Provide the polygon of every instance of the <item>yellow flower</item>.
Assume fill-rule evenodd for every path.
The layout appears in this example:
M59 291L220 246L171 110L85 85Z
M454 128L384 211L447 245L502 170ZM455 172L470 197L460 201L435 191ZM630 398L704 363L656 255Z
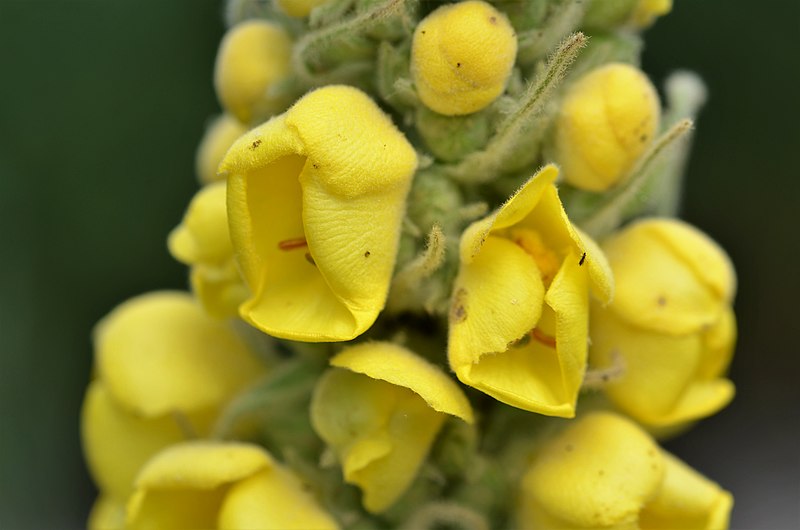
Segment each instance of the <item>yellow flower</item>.
M219 169L228 176L228 213L232 240L240 268L253 296L240 307L240 316L262 331L278 337L306 341L339 341L353 339L370 327L384 306L395 260L406 197L417 159L413 148L372 100L358 89L342 86L328 86L307 94L286 112L251 131L234 143Z
M248 294L236 267L233 250L229 235L226 206L226 184L222 182L215 182L201 189L192 200L181 224L170 233L168 240L168 247L174 258L191 267L190 279L193 291L209 314L217 318L236 316L240 304L247 298Z
M486 2L474 0L441 6L426 17L418 24L413 37L411 56L411 71L419 97L428 108L445 115L461 115L475 112L487 106L504 92L516 58L517 42L515 32L505 15Z
M657 17L668 14L672 8L672 0L639 0L632 13L631 20L634 25L640 27L650 26Z
M604 303L611 299L613 288L612 277L604 256L589 238L578 233L566 217L554 184L559 170L549 164L533 177L494 214L469 226L461 239L461 267L455 282L450 314L448 354L450 365L462 382L512 406L548 415L572 417L585 369L588 331L589 287Z
M455 382L436 367L402 347L387 342L374 342L350 347L334 357L330 363L337 368L328 371L320 380L312 398L311 413L312 424L317 432L336 452L341 463L346 481L358 485L363 491L363 504L369 512L378 513L392 505L411 483L430 448L447 414L458 417L469 423L473 423L473 414L468 401Z
M286 31L278 24L264 20L249 20L231 27L223 38L217 55L214 74L214 84L220 104L243 123L248 123L255 118L261 118L269 116L284 109L288 102L284 97L273 92L277 84L287 79L291 72L290 66L292 43Z
M218 411L239 391L264 373L264 367L229 328L205 315L188 294L173 292L155 292L129 300L110 313L95 329L96 367L97 378L89 385L82 409L82 439L88 465L102 494L96 509L98 520L105 520L114 510L108 507L122 502L131 492L135 475L146 460L162 448L183 440L189 435L207 435Z
M608 189L621 179L653 140L660 122L660 105L656 90L645 74L635 67L621 63L611 63L595 69L578 80L568 89L561 106L556 125L555 144L555 158L562 168L566 182L581 189L598 192Z
M548 441L535 452L530 466L522 479L518 515L520 527L530 529L570 528L617 529L653 528L716 529L726 528L732 501L730 494L658 447L650 436L632 422L610 413L599 412L590 414L569 424L564 431Z
M208 126L196 152L195 165L198 180L204 185L218 180L217 169L226 152L236 139L247 132L247 128L232 115L225 113L215 118Z
M155 456L144 466L136 480L136 490L128 503L127 524L132 529L212 529L251 530L272 528L306 530L339 528L334 519L320 507L293 473L279 465L259 446L241 443L205 442L188 442L165 449Z
M330 0L275 0L279 7L287 14L293 17L302 18L308 16L314 8L329 1Z
M708 237L686 223L672 219L648 219L631 225L604 242L603 247L615 276L617 288L614 302L606 308L593 305L591 313L591 363L598 366L609 366L620 356L623 376L606 387L606 394L619 408L639 421L654 427L667 427L708 416L725 406L733 398L734 386L724 375L732 355L736 333L735 319L731 306L736 280L732 264L722 249Z

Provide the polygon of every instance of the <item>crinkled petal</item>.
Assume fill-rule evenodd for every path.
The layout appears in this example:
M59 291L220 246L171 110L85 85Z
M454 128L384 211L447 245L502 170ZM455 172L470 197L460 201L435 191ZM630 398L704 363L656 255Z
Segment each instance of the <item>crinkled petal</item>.
M454 294L450 314L450 327L448 343L448 356L450 365L461 381L502 401L529 410L536 410L545 400L541 394L546 385L540 379L544 357L510 344L522 338L536 325L541 315L544 296L544 287L534 260L518 246L502 238L488 237L480 252L470 264L463 264L454 286Z
M470 225L462 236L460 246L460 254L462 263L470 263L480 251L490 232L510 227L522 221L537 205L548 187L554 183L558 175L558 168L551 164L542 168L533 176L493 214Z
M388 342L369 342L348 348L331 359L330 364L337 367L346 368L354 372L363 374L375 379L383 380L395 385L407 388L419 395L435 410L461 418L469 423L473 423L473 413L468 400L456 383L437 367L407 349Z
M115 400L130 410L145 416L159 416L175 411L189 412L214 407L226 401L242 388L263 374L264 367L243 342L226 324L209 317L187 293L163 291L151 293L134 298L119 306L100 322L95 331L96 358L99 377Z
M589 284L587 271L580 266L577 255L569 254L545 295L545 303L554 311L556 320L555 333L556 345L554 349L558 362L558 372L549 374L548 379L550 386L554 388L553 395L558 401L554 403L554 411L559 411L558 415L570 417L574 416L577 397L582 383L586 365L589 309L588 292Z
M664 481L657 495L642 511L640 521L641 528L649 530L663 529L708 530L722 530L728 528L730 514L733 504L733 498L731 494L703 476L669 453L664 452L663 455L666 465Z
M633 423L619 416L604 412L590 414L569 424L564 431L549 441L536 453L532 464L522 479L521 512L521 527L529 527L537 520L536 511L543 512L554 527L573 528L601 528L634 527L641 509L656 495L664 475L664 462L658 447L648 435Z

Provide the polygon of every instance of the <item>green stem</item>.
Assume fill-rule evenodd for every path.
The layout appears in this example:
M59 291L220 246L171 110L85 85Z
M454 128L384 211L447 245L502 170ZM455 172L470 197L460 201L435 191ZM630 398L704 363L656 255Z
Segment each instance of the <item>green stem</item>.
M608 199L584 221L580 225L585 232L596 239L600 239L618 227L631 212L636 210L637 206L647 201L647 197L643 197L642 191L648 186L654 173L651 169L667 149L672 146L689 132L694 124L690 119L682 119L659 137L640 160L627 182L615 191L608 194Z
M579 31L567 38L550 58L543 72L521 97L520 105L499 125L497 133L492 137L485 149L467 156L458 164L446 167L447 175L460 182L469 184L484 183L494 179L506 158L523 146L527 139L523 133L534 125L538 116L542 111L572 62L588 39Z

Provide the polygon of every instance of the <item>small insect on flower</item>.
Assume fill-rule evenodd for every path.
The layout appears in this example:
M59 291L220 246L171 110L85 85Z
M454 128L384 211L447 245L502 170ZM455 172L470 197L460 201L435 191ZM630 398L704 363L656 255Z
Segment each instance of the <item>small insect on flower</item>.
M583 252L583 253L579 261L579 264L577 265L581 266L584 264L586 257L586 252Z

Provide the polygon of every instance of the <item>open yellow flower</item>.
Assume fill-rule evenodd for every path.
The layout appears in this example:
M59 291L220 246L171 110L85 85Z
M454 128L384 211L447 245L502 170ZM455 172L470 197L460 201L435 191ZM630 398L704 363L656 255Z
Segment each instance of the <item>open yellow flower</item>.
M418 24L414 34L411 53L411 71L419 97L426 106L438 113L446 115L462 115L475 112L487 106L503 93L515 62L517 47L516 34L506 16L488 3L477 0L469 0L464 2L444 5L433 11Z
M342 465L345 481L359 486L363 492L363 504L368 511L378 513L392 505L410 485L448 414L473 423L473 414L469 403L457 384L439 369L408 350L389 342L363 343L346 349L332 359L331 364L336 367L323 375L315 390L311 407L312 424L319 435L335 450Z
M187 293L155 292L132 299L118 307L99 323L95 331L96 366L97 378L89 385L82 409L82 440L89 468L102 493L93 519L105 520L107 515L115 511L108 506L119 505L131 493L135 476L142 465L156 452L189 436L206 436L218 411L238 392L264 373L264 367L237 336L225 325L208 317Z
M201 189L192 200L180 225L171 232L168 239L168 247L173 257L191 267L190 278L193 291L208 313L218 319L237 315L238 308L249 295L236 267L233 249L229 236L226 205L226 184L222 182L215 182Z
M660 449L648 434L631 421L608 412L596 412L578 419L534 452L531 463L522 480L517 516L519 527L529 529L571 528L614 529L721 529L726 527L732 504L732 496L673 456Z
M636 67L622 63L609 63L593 70L576 81L565 94L556 123L555 146L555 158L563 170L565 181L578 188L597 192L606 190L619 182L623 178L654 139L660 120L660 104L655 88L644 73Z
M210 529L252 530L272 528L306 530L339 528L334 519L320 507L293 473L279 465L259 446L241 443L203 442L188 442L165 449L152 458L141 471L136 481L136 490L128 502L127 524L132 530L139 529L197 528Z
M642 423L656 427L668 427L707 416L721 409L734 397L734 386L724 375L732 356L736 335L735 319L731 306L736 284L735 272L728 257L716 243L693 227L676 219L647 219L630 225L604 242L603 246L616 279L617 293L612 304L606 307L593 305L591 311L591 363L601 367L622 361L623 375L606 387L606 394L616 406Z
M613 290L613 280L603 254L587 236L579 234L567 218L554 185L558 172L556 166L548 165L538 172L494 214L468 227L461 239L461 267L455 282L450 314L448 354L450 365L462 382L512 406L548 415L572 417L586 366L590 288L604 304L610 300Z
M307 341L339 341L353 339L370 327L384 306L397 251L405 200L417 161L415 151L390 120L366 94L349 86L328 86L307 94L285 113L248 132L233 145L219 169L228 175L228 212L232 241L240 268L253 296L240 307L241 317L263 331L277 337Z

